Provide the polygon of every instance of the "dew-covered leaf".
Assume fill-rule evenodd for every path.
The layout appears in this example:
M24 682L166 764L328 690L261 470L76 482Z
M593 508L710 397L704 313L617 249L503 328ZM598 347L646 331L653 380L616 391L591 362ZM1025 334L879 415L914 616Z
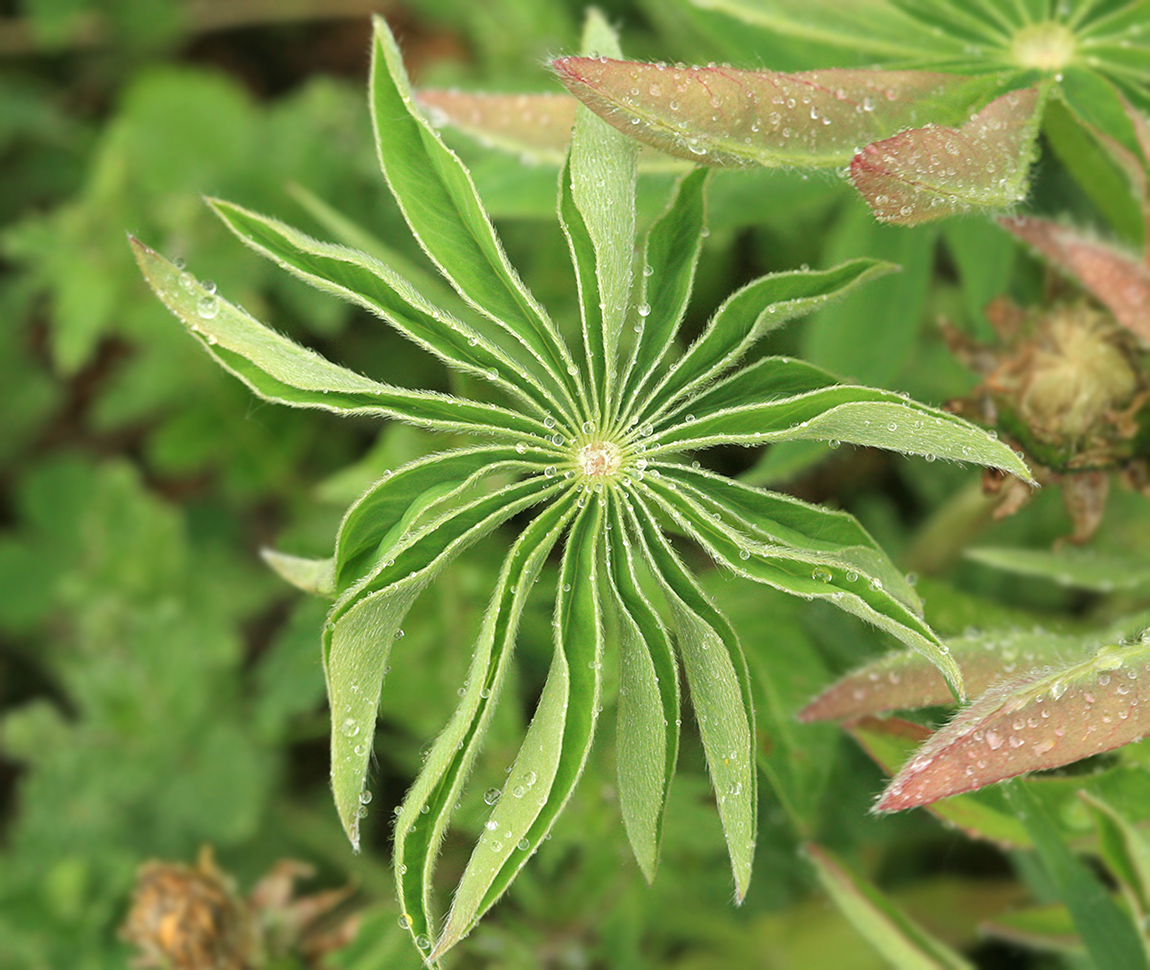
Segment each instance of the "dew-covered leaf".
M1001 95L958 128L935 124L914 128L868 145L853 157L850 167L852 181L880 220L909 226L972 209L1003 209L1024 200L1045 96L1038 88L1027 88Z
M309 284L362 307L386 321L415 343L455 368L493 380L501 389L532 403L539 410L547 413L559 407L551 381L542 363L517 341L514 333L503 327L465 325L431 303L397 272L366 253L317 240L286 224L220 199L210 199L211 208L244 243Z
M335 364L270 329L143 244L132 237L130 242L143 274L155 292L222 367L239 378L260 397L292 406L379 417L397 417L425 427L484 433L497 436L535 434L545 430L538 421L505 408L471 402L432 392L411 390L376 382Z
M1034 482L1029 470L1015 452L987 432L954 415L903 398L894 393L847 385L835 385L780 400L753 401L653 429L645 450L652 456L674 451L712 447L721 444L763 444L787 440L818 440L882 448L934 459L941 458L998 468L1027 482ZM763 388L761 397L770 397L770 388ZM690 410L688 402L679 411Z
M627 510L645 557L662 589L673 618L679 651L716 798L734 874L736 897L741 902L747 891L751 875L757 827L757 775L754 765L754 707L745 659L735 633L692 576L661 531L644 495L634 494Z
M1143 340L1150 340L1150 266L1132 255L1118 251L1080 231L1043 220L1023 217L1001 219L1001 224L1017 237L1036 249L1050 262L1079 281L1083 287L1112 312L1119 323Z
M753 281L727 298L712 317L704 331L647 396L631 405L629 413L638 425L670 413L677 403L682 411L692 390L703 388L736 363L756 341L789 320L823 306L868 281L894 271L893 264L861 257L822 271L802 270L770 274ZM774 396L772 387L763 386L759 393Z
M655 878L666 801L677 758L680 720L679 673L667 632L657 612L644 595L635 572L636 564L629 542L607 543L607 580L617 619L620 667L616 739L620 811L635 857L648 883ZM613 500L609 509L611 527L617 537L626 535L627 523L617 500Z
M1150 644L1105 646L1088 659L1056 667L1036 670L991 687L937 732L895 777L877 803L876 811L894 811L930 803L941 797L972 790L1031 771L1059 766L1139 740L1150 732Z
M850 871L844 863L827 849L808 843L806 853L815 869L820 884L841 912L874 949L895 967L905 970L972 970L972 965L913 921L873 885L856 873Z
M783 166L828 167L846 164L864 146L928 121L942 125L957 124L998 89L999 78L973 78L917 71L835 69L787 74L720 67L675 66L587 57L564 57L551 65L568 89L587 106L622 131L662 152L694 163L721 166Z
M504 891L548 833L569 798L582 771L591 746L599 707L603 647L602 622L597 563L604 504L595 499L582 509L571 528L561 568L557 593L552 664L535 713L519 752L507 776L503 793L494 807L458 885L444 926L428 958L433 960L460 941Z
M801 721L845 720L886 711L949 704L951 696L930 665L918 653L896 653L871 662L843 677L811 701L798 715ZM1013 630L972 633L946 640L950 655L959 668L969 692L976 696L998 681L1015 677L1022 673L1094 654L1100 641L1073 635L1058 635L1039 629L1030 631Z
M397 816L393 857L397 891L405 923L413 938L429 947L435 931L432 897L433 880L438 850L491 721L511 660L520 618L529 594L549 555L576 511L574 500L559 500L545 509L527 525L505 558L501 573L476 642L460 702L450 721L434 743Z
M541 475L508 486L444 514L412 534L405 535L371 571L336 601L325 625L323 657L332 720L331 751L332 786L341 822L353 845L358 845L360 796L368 768L383 677L404 617L420 593L453 558L514 515L545 500L559 488Z
M506 328L545 368L569 407L575 399L575 383L568 372L570 357L549 317L525 287L507 259L465 166L445 145L415 105L399 49L383 18L375 17L370 90L370 104L379 160L384 174L416 238L461 295L498 326Z
M524 163L560 166L566 157L579 101L571 95L548 93L502 94L440 89L421 89L415 92L415 102L425 109L434 125L454 127L487 146L514 154ZM642 172L677 172L686 168L683 162L645 145L640 147L638 165Z

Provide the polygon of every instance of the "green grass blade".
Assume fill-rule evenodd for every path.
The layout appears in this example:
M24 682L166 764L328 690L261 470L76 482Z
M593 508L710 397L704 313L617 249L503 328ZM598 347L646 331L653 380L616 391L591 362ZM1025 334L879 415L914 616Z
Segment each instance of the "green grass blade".
M569 798L582 771L593 737L600 695L603 640L597 561L604 506L598 495L583 507L571 528L561 568L556 600L555 643L552 665L530 727L506 781L504 793L494 808L458 885L445 925L429 959L436 959L462 939L504 891L548 832Z
M624 539L629 529L617 496L611 499L609 512L612 531L619 541L607 544L606 582L616 613L620 642L620 671L616 736L619 800L622 817L635 857L648 883L653 881L657 866L666 802L677 759L680 711L679 671L666 630L658 614L639 588L630 543Z
M698 585L662 533L648 505L649 498L637 490L629 494L628 513L649 564L664 593L674 620L680 653L710 773L734 875L737 900L742 901L749 886L756 838L757 782L754 757L754 709L746 663L734 631Z
M694 390L710 383L737 361L755 341L788 320L822 306L834 297L843 295L862 283L893 271L893 264L863 258L850 261L826 271L795 271L768 275L751 282L727 298L702 333L638 409L632 412L638 424L656 421Z
M219 199L211 199L208 204L241 241L314 287L361 306L389 323L416 344L457 369L492 380L502 390L530 403L543 414L555 412L560 403L548 395L549 376L538 360L504 331L490 327L478 329L467 326L432 304L405 279L368 254L311 238L286 224Z
M407 926L415 940L430 941L436 934L432 905L433 878L438 850L493 716L513 653L519 621L531 590L551 552L576 511L574 492L551 504L526 526L506 557L477 641L459 706L432 747L397 816L393 857L398 896Z
M153 290L223 368L236 376L263 399L298 407L322 409L339 413L398 418L427 428L486 434L499 437L544 436L550 432L542 422L507 409L458 399L447 395L406 389L378 383L337 365L266 327L242 310L205 289L201 283L134 238L130 240L136 259Z
M1129 917L1120 910L1099 879L1070 849L1060 836L1044 804L1032 793L1024 782L1013 781L1006 788L1008 801L1027 829L1058 894L1069 910L1086 948L1098 967L1121 967L1125 970L1144 970L1148 966L1146 950L1140 934Z
M620 382L616 411L621 423L626 419L626 405L646 394L660 373L659 366L673 346L690 298L705 227L705 192L709 169L698 168L683 177L677 184L674 196L667 210L655 223L646 236L640 295L635 323L636 336L633 342L624 380Z
M828 850L809 844L806 849L821 884L834 903L854 927L889 964L899 970L973 970L973 966L943 943L928 934L873 886L849 869Z
M370 103L379 159L384 174L415 236L433 261L463 297L522 344L545 367L552 383L548 394L563 401L566 410L554 417L574 417L577 382L568 371L574 364L555 327L510 266L467 171L414 105L399 49L384 20L376 16L371 70Z

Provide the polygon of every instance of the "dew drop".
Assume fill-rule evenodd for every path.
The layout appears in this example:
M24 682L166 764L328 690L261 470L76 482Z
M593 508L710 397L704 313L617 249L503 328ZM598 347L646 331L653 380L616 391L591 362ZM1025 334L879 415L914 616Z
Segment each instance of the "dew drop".
M501 791L496 788L490 788L483 794L484 802L491 807L497 803L501 795Z

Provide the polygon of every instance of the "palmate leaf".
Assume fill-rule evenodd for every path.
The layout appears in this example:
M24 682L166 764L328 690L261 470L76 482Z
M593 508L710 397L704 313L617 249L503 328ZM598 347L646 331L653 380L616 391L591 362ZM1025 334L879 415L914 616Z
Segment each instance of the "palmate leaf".
M451 314L435 303L424 271L400 273L374 257L324 242L232 203L213 200L213 209L244 242L312 285L359 304L453 368L486 376L507 404L498 405L384 385L334 364L274 333L138 242L133 244L147 280L210 354L260 394L286 404L385 417L485 439L410 462L369 487L344 514L330 558L307 559L269 552L268 560L288 581L334 600L321 639L332 721L332 788L345 833L357 845L381 689L388 663L402 661L401 624L421 592L466 548L516 523L518 528L491 596L454 715L431 747L396 819L394 860L401 919L430 966L460 941L509 886L568 801L594 742L604 663L621 662L617 742L621 814L641 870L653 879L680 731L679 670L685 675L732 865L737 899L747 892L756 837L755 713L748 671L735 631L706 594L667 535L685 536L738 576L851 611L918 649L961 691L959 671L923 618L915 592L870 536L849 516L731 482L682 462L683 451L729 443L822 437L987 464L1029 478L1011 449L957 418L883 391L841 385L826 371L784 357L739 364L757 340L776 326L892 269L864 259L829 269L762 277L733 295L685 352L675 347L705 230L705 171L688 172L642 243L642 269L634 274L636 147L581 107L557 195L579 287L583 346L574 352L509 265L466 170L416 110L394 40L377 19L370 100L381 166L414 235L463 301L475 308ZM442 920L434 896L436 861L506 682L525 605L550 555L559 554L551 669L524 740ZM591 15L585 46L619 53L602 17ZM603 638L609 621L621 640L617 657ZM346 236L340 219L324 222Z

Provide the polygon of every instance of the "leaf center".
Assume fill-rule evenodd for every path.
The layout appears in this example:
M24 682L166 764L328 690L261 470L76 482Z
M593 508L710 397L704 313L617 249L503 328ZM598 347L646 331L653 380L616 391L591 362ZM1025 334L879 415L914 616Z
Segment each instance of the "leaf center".
M591 477L607 477L617 475L622 463L622 451L613 441L600 440L589 442L581 447L577 453L576 458L577 465L584 476Z
M1013 61L1021 67L1045 70L1058 70L1067 66L1073 61L1077 43L1074 33L1064 25L1050 20L1025 27L1014 38L1012 48Z

